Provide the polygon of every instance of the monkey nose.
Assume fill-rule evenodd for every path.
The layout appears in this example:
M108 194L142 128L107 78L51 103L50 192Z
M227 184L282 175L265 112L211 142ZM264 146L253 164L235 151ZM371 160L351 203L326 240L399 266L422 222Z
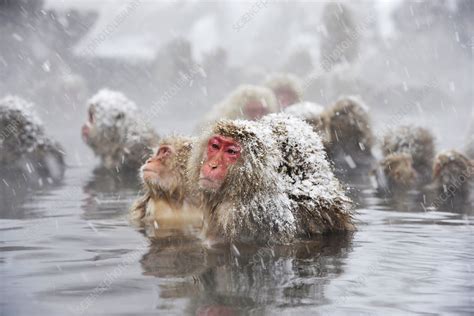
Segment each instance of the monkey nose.
M216 169L218 166L218 164L216 163L209 163L209 167L212 169Z

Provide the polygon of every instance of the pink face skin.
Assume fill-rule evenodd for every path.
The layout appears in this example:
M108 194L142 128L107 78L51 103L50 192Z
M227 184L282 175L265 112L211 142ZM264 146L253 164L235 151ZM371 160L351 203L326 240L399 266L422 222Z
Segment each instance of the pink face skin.
M229 167L236 163L241 154L241 147L238 142L237 142L231 138L218 135L209 138L207 149L207 155L201 169L199 183L200 187L213 190L218 190L226 178Z
M263 106L262 102L261 102L254 100L255 101L250 101L246 103L244 108L243 111L246 118L252 120L256 120L262 117L267 114L268 114L268 110Z
M88 141L91 128L94 123L94 116L91 110L89 110L88 115L88 120L82 127L81 133L82 135L83 140L86 142Z
M161 145L155 154L145 162L141 169L142 171L142 177L145 182L155 181L161 179L165 179L170 171L166 163L168 158L173 155L174 152L173 147L166 145Z
M280 106L282 109L288 107L288 106L298 102L298 98L294 92L289 89L285 88L280 88L275 91L275 93L279 102Z

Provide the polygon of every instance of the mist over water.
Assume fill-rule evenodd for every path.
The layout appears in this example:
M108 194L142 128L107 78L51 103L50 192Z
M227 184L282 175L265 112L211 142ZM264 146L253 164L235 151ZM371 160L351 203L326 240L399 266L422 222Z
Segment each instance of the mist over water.
M0 201L0 315L47 314L187 314L191 315L276 314L290 315L341 314L474 314L473 293L472 203L463 211L426 210L414 191L392 199L378 196L370 182L352 183L351 195L358 205L356 218L360 227L354 234L330 237L285 247L238 247L238 256L232 248L208 250L198 241L170 232L175 238L156 240L148 238L155 233L131 225L126 217L140 186L134 177L118 181L113 176L93 173L99 161L81 139L81 126L87 118L86 101L102 87L121 91L135 102L160 135L172 133L195 134L209 109L242 83L259 84L272 72L291 72L302 79L305 99L328 107L341 95L359 95L369 108L375 135L381 137L387 130L409 122L429 128L436 137L437 152L446 149L464 150L474 118L473 91L473 4L470 0L373 2L369 1L347 1L329 7L327 2L277 1L58 1L0 0L0 97L18 95L34 103L48 133L64 146L68 168L62 183L39 190L17 187Z

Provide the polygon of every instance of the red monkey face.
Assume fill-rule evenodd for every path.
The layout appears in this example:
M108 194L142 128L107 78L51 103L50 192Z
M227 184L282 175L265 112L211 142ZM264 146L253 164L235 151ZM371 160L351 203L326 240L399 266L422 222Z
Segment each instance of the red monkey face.
M288 88L278 88L275 92L275 94L282 109L287 107L298 102L298 98L295 92Z
M218 135L211 138L210 139L207 146L207 154L205 157L204 162L201 168L200 175L199 184L201 188L213 190L218 190L222 185L228 173L229 168L237 162L241 154L241 146L234 139Z
M265 115L269 113L267 109L262 102L255 100L246 103L244 108L243 111L246 118L251 120L255 120L259 119Z
M175 177L174 176L173 169L174 169L171 165L171 159L174 155L175 151L173 147L169 145L161 145L153 156L147 160L141 168L141 175L144 182L152 186L159 186L164 189L168 189L173 185Z
M91 133L93 129L93 127L95 123L95 115L93 110L91 109L93 108L89 108L88 113L88 120L83 124L81 133L83 138L84 142L88 143L91 137Z

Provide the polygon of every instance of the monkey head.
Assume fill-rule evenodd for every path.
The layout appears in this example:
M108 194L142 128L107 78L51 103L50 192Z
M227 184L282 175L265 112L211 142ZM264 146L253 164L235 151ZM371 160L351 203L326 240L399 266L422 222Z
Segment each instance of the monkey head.
M209 190L218 190L222 185L231 167L235 165L241 155L241 146L238 141L237 141L232 138L219 135L213 135L208 142L206 152L206 157L201 168L199 182L200 187Z
M439 182L442 185L447 187L451 185L455 185L455 186L471 181L473 177L474 173L474 163L462 154L454 150L450 150L445 152L438 154L435 159L433 165L433 178Z
M235 119L242 118L250 120L257 120L269 113L277 112L279 109L277 101L272 91L268 88L251 85L241 85L231 93L228 98L218 105L217 115L219 120L220 118Z
M373 143L373 135L371 129L368 111L361 101L354 97L343 97L325 111L323 118L325 122L324 124L328 130L327 133L330 141L334 143L338 143L355 145L363 151L370 150Z
M414 185L418 177L417 173L413 167L413 161L412 157L408 154L402 153L387 155L383 160L381 164L384 172L387 177L397 185L402 186L409 186Z
M14 96L8 96L0 100L0 160L1 164L6 166L16 163L24 154L33 152L39 143L45 138L44 133L44 128L41 122L37 116L33 111L33 105L29 103L21 98Z
M162 140L157 150L145 163L140 169L142 180L149 190L156 193L158 191L165 192L172 194L182 188L186 181L185 178L186 166L192 146L192 140L187 138L175 136Z
M88 108L87 119L82 128L82 136L84 141L88 145L99 155L109 154L109 152L115 150L115 147L121 147L127 140L127 134L133 118L137 111L136 105L121 93L106 89L102 89L88 101Z
M301 84L299 80L296 76L289 74L283 74L274 74L269 76L264 83L264 87L265 86L271 89L277 98L280 108L283 109L290 105L300 102L302 99L302 89Z

